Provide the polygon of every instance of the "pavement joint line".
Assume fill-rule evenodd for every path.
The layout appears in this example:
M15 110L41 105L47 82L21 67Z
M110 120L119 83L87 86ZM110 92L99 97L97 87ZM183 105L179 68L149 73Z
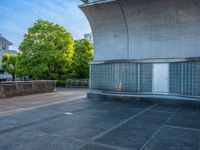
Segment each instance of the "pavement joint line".
M131 117L130 117L127 119L126 119L123 121L113 126L107 130L99 134L92 138L92 141L94 141L99 138L100 138L105 135L119 127L133 119L137 117L143 113L151 109L155 104L151 106L150 106L142 111L137 113Z
M166 113L173 114L175 112L163 111L151 110L149 110L149 111L161 113Z
M164 125L164 127L172 128L177 129L188 130L198 132L200 132L200 129L192 128L185 127L177 126L168 125Z
M163 128L165 124L180 110L180 107L178 107L176 111L162 124L157 130L158 131L154 132L154 134L145 142L147 143L143 143L145 144L140 148L140 150L144 150L145 148L154 137L159 133L162 128L162 126Z
M91 144L93 144L105 147L118 150L132 150L130 149L129 149L122 147L109 145L96 142L92 142Z

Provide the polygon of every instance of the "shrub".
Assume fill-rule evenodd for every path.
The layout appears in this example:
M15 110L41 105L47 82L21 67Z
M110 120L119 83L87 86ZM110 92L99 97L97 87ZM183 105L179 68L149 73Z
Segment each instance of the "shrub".
M66 81L62 80L57 80L56 83L57 87L66 87Z

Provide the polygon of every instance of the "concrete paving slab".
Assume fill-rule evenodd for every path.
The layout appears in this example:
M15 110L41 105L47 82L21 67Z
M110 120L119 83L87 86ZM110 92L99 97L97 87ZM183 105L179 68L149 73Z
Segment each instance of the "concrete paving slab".
M198 108L189 108L183 107L185 108L181 108L166 124L171 126L175 126L188 128L199 129L200 131L200 109Z
M185 129L177 128L163 127L160 132L156 135L154 139L152 139L150 143L145 147L145 149L152 150L173 150L199 150L200 148L200 132L193 131Z
M0 119L1 123L5 125L17 127L19 126L23 126L27 124L28 126L28 124L32 124L44 121L44 120L48 120L59 117L60 115L64 115L62 114L60 114L43 109L45 110L38 109L40 110L29 111L17 113L9 116L0 117Z
M73 140L65 137L64 136L60 136L50 135L46 134L48 135L43 136L29 142L19 145L13 149L20 150L57 150L76 150L82 147L85 143L77 140Z
M3 149L15 149L16 146L26 143L32 140L36 139L41 136L45 135L47 133L45 133L38 131L33 131L23 128L21 129L13 130L9 132L5 132L0 134L0 148Z
M157 111L168 112L172 112L170 113L176 112L176 111L179 106L171 105L166 105L158 104L154 106L151 110Z
M112 131L106 135L96 140L96 142L99 142L105 144L116 146L118 146L131 149L140 149L145 143L153 134L167 119L168 118L149 116L151 115L140 115L140 116L130 121L116 129Z
M174 119L186 120L190 120L194 121L197 120L195 121L200 121L200 108L192 108L182 107L176 114L173 118Z
M200 110L196 108L190 108L175 106L169 106L158 104L147 103L135 101L129 102L116 100L104 101L93 101L86 99L86 95L87 89L66 89L62 88L56 92L44 94L39 94L0 100L0 150L22 150L49 149L58 150L62 149L77 150L81 149L85 150L102 149L109 150L156 149L178 149L199 150L200 128L199 126L200 122Z
M116 150L116 149L109 147L104 146L97 144L89 144L85 146L80 149L81 150Z

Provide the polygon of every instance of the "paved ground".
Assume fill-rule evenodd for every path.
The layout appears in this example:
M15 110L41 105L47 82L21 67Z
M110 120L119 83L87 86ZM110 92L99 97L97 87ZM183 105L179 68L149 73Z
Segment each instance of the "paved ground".
M74 150L78 149L83 150L118 150L141 149L166 150L170 149L175 150L200 150L200 109L196 108L188 108L176 106L163 106L163 105L134 102L128 103L129 102L105 101L90 101L85 98L87 90L81 89L59 89L59 92L19 97L0 100L0 150L63 150Z

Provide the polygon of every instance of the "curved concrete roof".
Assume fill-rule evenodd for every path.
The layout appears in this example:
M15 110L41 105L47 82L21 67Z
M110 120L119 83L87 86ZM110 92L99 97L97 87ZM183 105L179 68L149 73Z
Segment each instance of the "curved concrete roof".
M94 38L95 56L95 60L104 60L127 59L132 59L177 58L200 57L200 10L199 12L200 4L200 0L169 0L165 1L161 0L107 0L100 3L85 4L81 6L81 8L89 20L93 33Z

